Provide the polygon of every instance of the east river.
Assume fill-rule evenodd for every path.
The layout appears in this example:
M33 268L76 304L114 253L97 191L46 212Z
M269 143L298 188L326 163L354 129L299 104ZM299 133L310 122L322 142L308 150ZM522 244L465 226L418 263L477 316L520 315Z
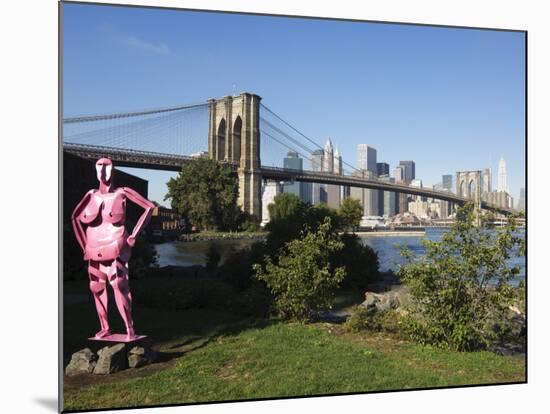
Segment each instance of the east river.
M223 261L232 250L241 248L251 243L251 240L218 240L216 241L170 242L155 245L158 255L158 262L161 267L170 265L179 266L187 266L204 264L205 260L205 254L208 248L212 243L216 243L220 248ZM391 236L387 235L383 236L361 236L364 243L370 246L378 253L380 268L381 271L395 270L399 264L405 263L400 254L399 246L405 246L418 255L424 254L424 248L420 242L423 237L436 241L440 240L441 236L445 229L437 228L427 228L425 236ZM521 267L520 279L525 277L525 257L511 259L511 263Z

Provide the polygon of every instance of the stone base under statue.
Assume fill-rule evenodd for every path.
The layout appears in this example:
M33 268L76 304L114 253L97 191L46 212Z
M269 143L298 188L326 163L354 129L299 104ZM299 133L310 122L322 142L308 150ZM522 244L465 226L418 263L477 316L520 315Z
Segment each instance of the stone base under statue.
M112 334L102 337L92 337L88 338L89 340L96 341L110 342L121 343L129 343L136 342L142 340L148 336L144 335L135 335L134 337L130 338L125 334Z

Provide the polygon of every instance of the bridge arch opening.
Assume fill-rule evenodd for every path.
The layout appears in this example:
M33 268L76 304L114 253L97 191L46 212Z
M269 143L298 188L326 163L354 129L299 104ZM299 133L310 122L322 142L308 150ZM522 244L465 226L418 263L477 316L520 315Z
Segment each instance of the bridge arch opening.
M469 183L468 190L468 194L469 198L475 198L476 194L476 183L474 179L471 179Z
M240 164L241 156L241 138L242 124L242 120L240 116L237 116L234 123L233 130L233 138L232 142L233 148L233 161Z
M460 196L467 197L465 185L465 183L463 179L460 184L460 188L459 193Z
M222 118L222 119L219 124L217 134L217 140L216 144L217 148L216 150L217 158L218 161L222 161L224 160L226 151L225 150L225 146L226 138L225 140L226 123L225 119Z

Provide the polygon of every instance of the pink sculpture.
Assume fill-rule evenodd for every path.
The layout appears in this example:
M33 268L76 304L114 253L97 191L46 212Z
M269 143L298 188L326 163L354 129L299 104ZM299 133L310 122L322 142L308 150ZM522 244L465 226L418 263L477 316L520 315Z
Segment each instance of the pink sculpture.
M114 188L113 183L113 164L109 158L101 158L96 163L97 176L99 183L99 189L93 189L87 192L74 210L72 216L72 223L76 238L84 253L84 260L88 260L89 287L94 297L101 328L92 339L127 342L142 338L135 335L131 312L132 299L129 287L129 275L128 263L131 253L131 249L135 244L137 235L141 232L150 219L154 205L135 191L126 187ZM107 318L108 301L107 282L113 287L117 307L126 327L126 336L119 334L112 335ZM127 199L137 204L145 210L130 235L125 226Z

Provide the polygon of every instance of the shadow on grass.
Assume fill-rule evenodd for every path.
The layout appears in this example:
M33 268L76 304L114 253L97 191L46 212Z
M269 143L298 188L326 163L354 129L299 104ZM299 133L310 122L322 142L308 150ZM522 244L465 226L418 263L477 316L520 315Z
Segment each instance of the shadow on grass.
M227 310L206 308L200 309L174 310L151 308L136 305L132 313L137 334L147 335L153 349L158 353L160 361L164 362L180 357L188 352L202 348L217 337L235 335L244 330L264 328L275 322L274 320L244 316ZM99 323L94 304L90 298L85 302L75 303L69 302L64 305L63 338L63 344L64 368L68 363L73 353L81 349L88 347L95 352L106 344L100 342L89 340L99 329ZM118 333L125 332L124 326L110 291L109 304L109 319L112 331Z

